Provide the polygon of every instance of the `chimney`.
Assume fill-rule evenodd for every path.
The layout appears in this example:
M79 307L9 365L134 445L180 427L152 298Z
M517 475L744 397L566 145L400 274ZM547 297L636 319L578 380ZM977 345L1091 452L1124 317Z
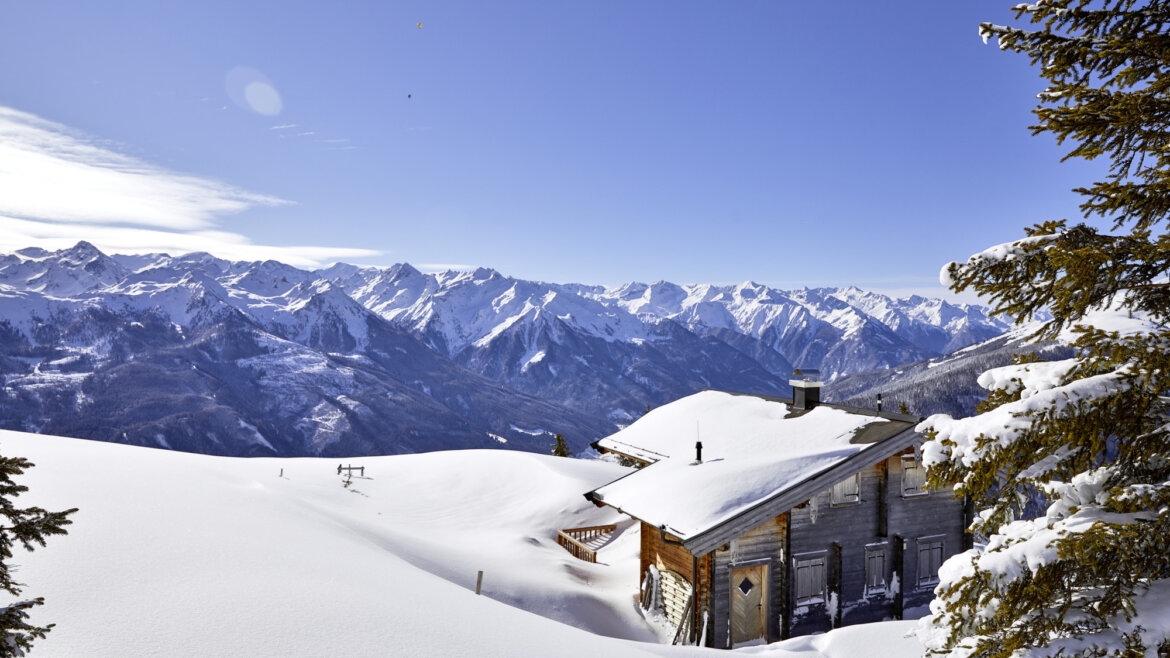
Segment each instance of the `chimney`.
M793 407L798 410L810 410L819 403L820 388L824 385L819 370L798 368L794 370L793 379L788 380L793 389Z

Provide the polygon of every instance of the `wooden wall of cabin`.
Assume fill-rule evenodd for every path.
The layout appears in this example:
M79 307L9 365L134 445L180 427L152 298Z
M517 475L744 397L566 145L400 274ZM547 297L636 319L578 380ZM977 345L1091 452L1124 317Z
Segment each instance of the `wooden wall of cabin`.
M650 564L654 564L660 571L667 569L678 572L689 582L694 583L693 570L693 556L687 549L680 545L663 541L659 529L652 525L643 522L641 526L641 577L644 578ZM666 537L674 541L680 541L667 533Z
M900 586L902 594L903 618L917 618L928 613L927 607L934 596L933 591L938 579L919 583L918 578L918 548L921 540L942 539L944 560L968 548L970 538L965 531L968 523L962 500L953 498L950 490L930 492L920 496L902 496L901 491L901 455L889 459L890 485L888 495L888 522L891 541L896 536L902 540L903 570Z
M961 551L964 527L962 503L952 498L949 491L913 496L902 496L902 464L900 455L861 471L859 484L860 502L835 506L830 503L830 491L824 491L808 502L790 511L790 555L784 569L792 575L797 560L824 554L827 590L837 590L835 602L827 594L824 601L798 605L794 590L788 590L793 604L790 611L788 637L826 631L833 627L916 615L933 597L933 583L919 583L917 576L917 550L920 539L941 537L944 544L944 558ZM866 548L885 550L885 591L874 591L866 588ZM836 603L837 617L834 624L829 603Z
M862 471L859 483L860 502L836 506L830 504L830 492L826 490L799 507L792 509L790 515L790 554L786 566L790 573L794 572L797 560L823 558L826 595L819 601L800 604L795 591L791 592L793 604L790 610L788 636L795 636L827 631L834 627L830 606L832 591L838 587L841 591L836 599L842 612L839 622L876 621L892 617L894 608L892 599L885 597L863 597L861 591L864 584L864 546L884 540L879 534L880 506L883 479L881 466L873 466ZM839 568L834 563L838 553L840 561ZM841 583L834 583L838 575ZM840 547L836 555L834 547Z
M711 641L713 624L712 603L712 574L714 566L713 553L707 553L697 559L698 574L696 579L698 603L695 609L695 627L698 631L696 641L706 638L702 645L711 647Z
M695 615L694 625L699 635L703 634L702 624L703 613L709 611L710 603L710 587L711 555L707 554L697 559L683 546L665 541L658 528L644 522L641 525L640 579L644 579L651 563L660 571L674 571L694 587L697 582L696 595L699 604L692 609ZM680 541L677 537L666 534L666 538L675 541ZM710 627L710 614L708 614L708 627ZM698 571L698 577L694 576L696 567Z
M762 561L768 565L768 608L765 612L767 641L771 642L781 638L781 612L784 608L787 588L785 562L785 537L787 530L787 515L780 515L740 536L733 542L713 552L711 579L709 645L718 648L731 648L730 629L731 571L739 565L756 564Z

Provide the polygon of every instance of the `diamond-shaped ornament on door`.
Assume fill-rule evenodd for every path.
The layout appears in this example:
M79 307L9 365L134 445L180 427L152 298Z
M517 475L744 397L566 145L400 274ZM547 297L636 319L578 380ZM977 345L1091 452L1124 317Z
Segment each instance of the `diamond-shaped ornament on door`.
M749 579L745 577L742 582L738 586L738 588L745 596L749 594L753 587L753 583Z

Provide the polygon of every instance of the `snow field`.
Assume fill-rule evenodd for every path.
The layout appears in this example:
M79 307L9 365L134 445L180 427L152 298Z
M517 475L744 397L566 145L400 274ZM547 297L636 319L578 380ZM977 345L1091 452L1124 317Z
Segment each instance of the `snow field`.
M614 464L505 451L462 451L342 460L367 469L344 488L336 460L223 458L0 430L0 453L27 457L37 465L17 480L31 489L16 502L55 510L80 507L67 536L50 538L47 546L13 558L28 596L44 596L47 604L33 610L33 623L57 623L47 639L36 642L33 656L545 656L710 655L711 650L653 645L654 633L636 610L638 532L632 521L586 502L580 494L626 472ZM891 656L919 656L922 646L904 636L914 621L856 627L746 650L754 656L876 656L873 647L891 648ZM575 559L554 543L556 529L619 522L619 532L593 565ZM483 596L474 595L476 571L484 570Z

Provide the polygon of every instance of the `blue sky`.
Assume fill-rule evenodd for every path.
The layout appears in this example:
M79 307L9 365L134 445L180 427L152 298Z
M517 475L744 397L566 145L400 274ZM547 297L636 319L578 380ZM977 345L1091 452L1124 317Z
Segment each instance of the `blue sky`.
M0 189L0 250L88 239L108 251L205 249L232 258L277 258L305 266L343 260L367 265L407 261L422 267L486 265L521 278L611 284L633 280L726 283L749 279L782 287L853 284L893 292L936 292L940 265L1021 235L1023 226L1049 218L1080 217L1073 188L1101 177L1097 164L1058 163L1062 152L1048 136L1032 137L1027 127L1042 81L1024 58L981 43L979 21L1011 22L1010 2L805 1L729 2L228 2L0 2Z

